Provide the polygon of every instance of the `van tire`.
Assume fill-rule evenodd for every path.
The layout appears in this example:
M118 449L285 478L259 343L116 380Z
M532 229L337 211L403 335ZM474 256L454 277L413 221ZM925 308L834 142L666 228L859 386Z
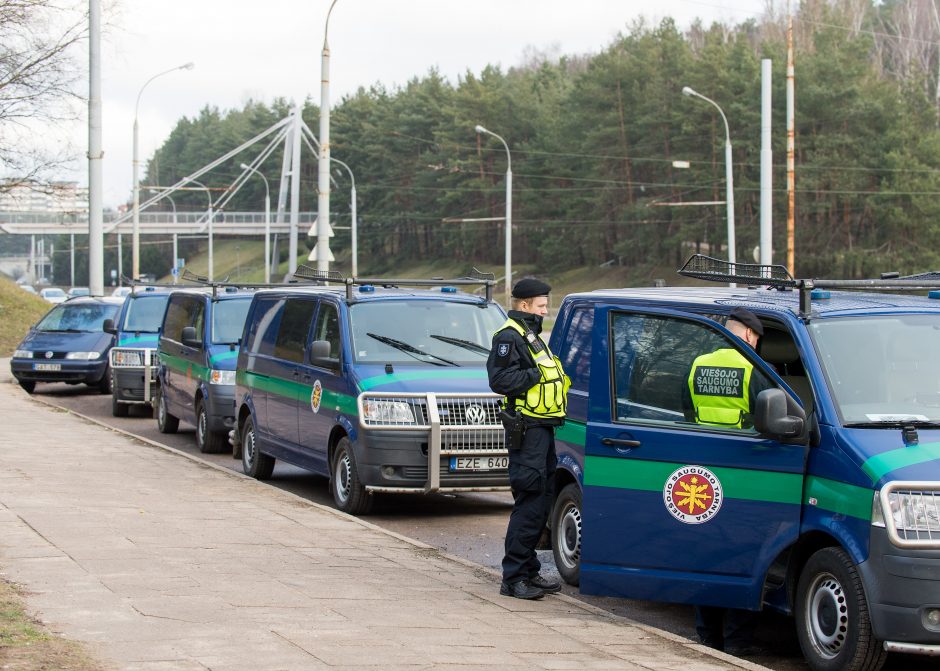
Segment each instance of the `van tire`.
M257 438L252 419L249 415L245 420L241 429L241 444L242 448L241 457L244 474L259 480L268 480L272 475L275 463L275 458L261 452L257 443Z
M197 446L200 452L206 454L214 454L224 452L229 450L226 435L210 431L207 407L204 399L199 399L196 403L196 440Z
M366 514L372 509L373 498L367 491L360 481L353 449L348 438L344 437L339 440L335 449L331 474L330 485L336 507L340 510L352 515Z
M18 383L25 392L30 395L34 393L36 385L36 381L20 380Z
M882 644L873 634L867 602L863 586L856 567L846 553L839 547L829 547L818 551L809 558L798 580L795 614L798 639L805 658L813 671L878 671L888 658Z
M561 577L568 585L579 586L582 521L582 493L577 483L570 483L564 487L556 498L551 514L551 543L555 565Z
M168 411L165 396L162 390L162 386L158 386L156 394L156 403L157 409L156 414L158 430L164 434L173 434L177 432L179 424L179 419Z
M100 394L112 394L112 376L110 367L107 367L101 379L96 386Z
M124 403L119 402L115 396L112 396L112 417L128 417L129 413L129 405Z

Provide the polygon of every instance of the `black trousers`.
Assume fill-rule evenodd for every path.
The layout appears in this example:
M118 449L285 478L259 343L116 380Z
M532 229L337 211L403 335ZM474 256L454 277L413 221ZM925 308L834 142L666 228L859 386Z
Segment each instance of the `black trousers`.
M502 564L504 582L511 584L537 575L541 567L535 549L548 520L553 499L554 478L557 462L553 426L529 426L526 431L520 450L509 450L509 475L514 501L505 538L505 554Z

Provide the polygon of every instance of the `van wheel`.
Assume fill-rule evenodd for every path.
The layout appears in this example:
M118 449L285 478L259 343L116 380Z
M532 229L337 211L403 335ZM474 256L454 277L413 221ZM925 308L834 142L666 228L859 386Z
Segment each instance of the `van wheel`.
M117 417L127 417L129 413L129 405L124 403L119 402L115 396L112 396L112 416Z
M36 382L34 381L20 380L18 383L24 391L29 394L33 394L35 390Z
M221 434L210 431L208 427L209 422L208 413L204 400L200 399L196 405L196 443L201 453L219 453L227 451L228 446L225 434Z
M366 490L359 479L355 458L350 441L344 437L337 444L334 456L331 483L331 488L335 504L339 510L354 515L367 514L372 508L373 498Z
M810 557L798 581L796 608L796 622L798 639L805 658L813 671L876 671L882 667L887 657L881 642L874 637L864 590L856 568L847 554L841 548L829 547L818 551Z
M158 429L161 433L168 434L173 434L177 432L179 424L179 419L168 411L165 396L161 387L157 387L157 421Z
M569 483L560 492L553 507L551 521L551 535L553 555L556 567L563 580L570 585L577 586L579 581L582 523L582 493L577 483Z
M275 463L275 458L261 452L258 445L252 419L247 417L241 429L242 452L241 456L244 473L258 480L265 480L271 477Z
M96 386L100 394L112 394L112 381L111 370L108 366L105 371L103 376Z

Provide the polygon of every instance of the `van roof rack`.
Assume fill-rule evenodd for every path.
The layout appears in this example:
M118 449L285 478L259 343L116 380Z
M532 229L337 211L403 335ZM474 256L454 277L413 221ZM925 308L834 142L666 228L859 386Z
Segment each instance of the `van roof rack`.
M811 295L813 289L839 289L844 290L859 289L879 291L919 291L940 289L940 272L931 272L895 278L852 280L794 279L784 266L735 263L699 254L690 257L677 273L684 276L709 281L771 287L782 289L798 289L800 293L799 314L800 318L809 319L811 311Z

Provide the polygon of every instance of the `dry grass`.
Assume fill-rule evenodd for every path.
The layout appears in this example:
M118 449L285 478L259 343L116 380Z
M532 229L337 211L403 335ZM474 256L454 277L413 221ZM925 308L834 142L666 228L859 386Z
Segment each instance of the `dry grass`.
M24 290L8 279L0 276L0 356L10 356L15 348L26 334L31 326L37 322L52 306L41 298Z

